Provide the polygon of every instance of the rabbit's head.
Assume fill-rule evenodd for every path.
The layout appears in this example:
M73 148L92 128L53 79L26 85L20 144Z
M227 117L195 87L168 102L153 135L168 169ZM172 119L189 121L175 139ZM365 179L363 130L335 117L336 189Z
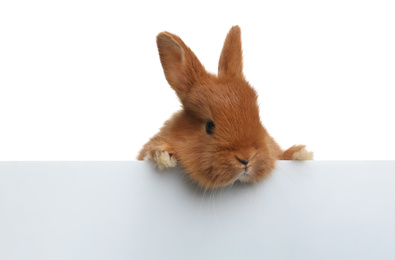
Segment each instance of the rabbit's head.
M257 94L245 79L243 72L241 33L239 26L233 26L227 35L219 61L218 75L208 73L194 54L179 37L167 32L160 33L157 37L157 42L160 58L167 81L177 94L184 108L170 119L162 130L162 135L170 141L177 159L195 181L205 187L213 188L230 184L237 180L245 182L256 182L263 178L274 168L276 159L280 151L277 145L261 124L257 99Z

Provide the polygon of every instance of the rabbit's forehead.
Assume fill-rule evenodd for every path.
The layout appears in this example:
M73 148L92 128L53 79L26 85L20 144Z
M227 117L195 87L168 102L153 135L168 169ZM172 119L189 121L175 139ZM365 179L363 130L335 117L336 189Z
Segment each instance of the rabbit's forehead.
M243 126L245 127L260 124L259 109L256 103L252 102L247 103L239 103L234 106L227 103L219 103L212 107L211 111L212 119L218 126L226 127L224 128L228 129L239 128Z
M222 116L231 117L235 116L238 117L242 115L247 116L258 111L257 100L257 95L254 89L253 89L244 81L239 81L232 82L225 82L227 83L208 85L202 86L201 88L197 87L196 89L200 96L201 100L206 106L210 113L214 117L224 117Z

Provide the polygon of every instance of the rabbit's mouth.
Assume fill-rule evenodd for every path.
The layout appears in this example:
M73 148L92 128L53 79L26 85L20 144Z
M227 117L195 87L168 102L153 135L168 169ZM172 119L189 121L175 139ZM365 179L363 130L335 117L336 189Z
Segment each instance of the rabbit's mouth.
M235 181L248 182L252 181L251 180L251 177L252 171L250 167L245 167L239 174L236 178Z

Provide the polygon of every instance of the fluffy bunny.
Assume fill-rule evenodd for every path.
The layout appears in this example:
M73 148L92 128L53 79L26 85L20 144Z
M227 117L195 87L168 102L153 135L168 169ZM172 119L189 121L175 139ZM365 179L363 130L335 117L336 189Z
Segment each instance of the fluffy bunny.
M296 145L283 152L261 123L256 92L245 79L243 72L241 33L239 26L234 26L230 30L226 38L220 57L218 69L218 75L208 73L194 54L177 35L166 32L160 33L157 37L157 43L161 63L167 80L178 96L182 104L182 109L176 113L166 122L159 132L146 143L138 155L138 160L147 160L154 161L159 168L170 167L180 164L195 182L206 188L213 188L225 186L233 183L237 180L244 182L255 183L267 176L274 169L276 160L305 160L312 159L312 153L307 151L304 145Z

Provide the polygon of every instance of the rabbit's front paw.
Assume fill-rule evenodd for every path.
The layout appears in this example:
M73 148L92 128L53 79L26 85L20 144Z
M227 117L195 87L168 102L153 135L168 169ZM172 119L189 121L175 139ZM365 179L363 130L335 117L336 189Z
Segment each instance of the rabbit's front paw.
M300 151L295 152L292 156L292 160L313 160L313 152L309 151L304 147L299 150Z
M161 169L169 167L173 167L177 165L177 161L173 155L169 153L165 150L158 148L145 156L144 160L152 161L157 165L159 169Z

